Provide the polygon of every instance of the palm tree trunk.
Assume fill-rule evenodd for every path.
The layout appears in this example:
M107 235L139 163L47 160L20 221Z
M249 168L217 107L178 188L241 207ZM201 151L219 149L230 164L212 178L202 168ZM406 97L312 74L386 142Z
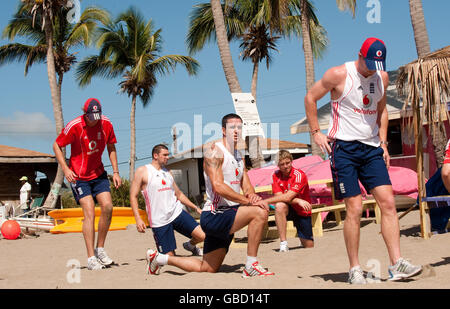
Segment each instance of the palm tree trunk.
M426 54L430 52L430 46L425 21L422 5L422 0L409 0L410 15L412 24L418 57L421 58Z
M133 95L130 116L130 130L131 128L130 137L130 151L129 172L129 179L131 185L132 180L133 182L135 169L136 151L136 140L135 119L136 99L136 95Z
M263 156L259 136L251 136L246 138L245 143L246 141L246 146L249 151L249 157L251 162L252 168L257 168L261 167L266 163ZM252 76L251 89L252 95L257 103L256 96L257 85L259 66L259 62L254 63Z
M231 93L240 93L242 92L235 69L233 63L226 31L221 3L220 4L220 0L211 0L211 5L214 21L218 46L223 68L225 75Z
M252 77L251 87L251 91L252 95L256 102L256 95L258 78L259 64L259 62L255 62L257 63L254 63Z
M306 0L301 0L301 16L302 36L304 56L306 77L306 91L308 91L313 85L315 81L314 61L310 35L310 21L308 15L305 13L307 5ZM313 137L310 133L310 142L312 155L322 155L322 151L315 143L313 140Z
M410 16L413 29L418 58L422 58L431 51L429 41L422 4L422 0L409 0ZM433 120L430 124L429 129L429 133L431 137L436 161L437 169L442 166L447 138L446 132L444 128Z
M64 126L61 102L61 96L56 79L55 61L53 51L53 35L52 22L48 16L45 16L45 32L47 44L47 71L51 94L56 131L56 134L59 135ZM51 208L55 207L64 178L63 172L60 166L58 165L56 176L49 194L44 204L44 206Z
M231 93L242 93L242 92L234 66L230 50L224 19L222 8L220 0L210 0L214 20L217 42L224 72ZM250 143L246 143L248 147L251 160L252 160L252 156L250 152L256 151L257 155L253 155L254 159L258 161L254 165L260 166L264 161L258 140L256 136L251 138L257 142ZM252 147L256 147L256 149L250 149L250 145Z

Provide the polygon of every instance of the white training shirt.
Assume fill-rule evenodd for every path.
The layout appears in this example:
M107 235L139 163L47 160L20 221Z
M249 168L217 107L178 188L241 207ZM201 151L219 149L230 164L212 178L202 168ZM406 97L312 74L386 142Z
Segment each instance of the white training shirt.
M179 216L183 209L181 203L177 198L175 194L174 185L173 187L174 180L169 171L165 167L158 170L151 164L146 165L148 176L148 182L146 188L141 192L145 200L147 213L150 225L150 227L160 227L171 223L175 218Z
M376 147L380 145L379 141L377 120L378 114L377 106L379 101L383 98L384 92L383 80L379 71L372 75L366 78L357 72L355 62L345 62L347 73L344 90L340 98L331 102L332 105L328 132L328 136L333 139L337 139L345 141L358 141Z
M244 162L242 156L239 151L235 150L235 154L233 156L220 141L214 144L223 151L224 155L222 169L224 179L224 183L232 188L235 192L240 193L241 187L241 183L243 175L244 167ZM235 206L239 205L238 203L228 200L215 193L212 188L212 185L210 180L204 171L205 184L206 186L206 201L203 210L210 211L215 211L221 208Z
M21 209L27 209L27 204L26 204L28 196L28 191L31 191L31 185L27 182L24 184L23 184L20 190L20 201Z

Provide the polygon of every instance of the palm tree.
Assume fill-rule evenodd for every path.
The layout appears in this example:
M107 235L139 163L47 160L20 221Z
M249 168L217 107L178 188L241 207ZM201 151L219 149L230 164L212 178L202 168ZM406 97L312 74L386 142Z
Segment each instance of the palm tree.
M267 70L269 66L272 61L271 50L279 51L276 48L276 42L281 36L271 36L268 32L268 28L265 24L258 26L252 26L246 31L242 37L242 42L240 46L242 50L241 55L243 60L250 60L253 64L253 70L251 86L251 93L256 100L257 77L258 78L259 65L265 58Z
M430 46L425 21L422 5L422 0L409 0L409 4L410 14L412 25L414 33L414 38L415 40L417 53L419 58L423 58L423 57L430 52Z
M223 24L226 29L227 40L244 39L241 48L245 48L242 53L243 59L247 59L252 53L253 70L251 92L256 99L256 91L258 68L259 63L265 59L270 64L270 49L275 50L275 42L279 37L273 34L288 36L292 33L301 34L301 14L294 15L296 1L290 0L236 0L223 3L224 19ZM205 3L195 6L190 18L190 26L186 42L191 54L201 50L208 41L215 39L214 34L216 20L213 16L211 5ZM314 45L314 55L318 56L322 53L327 43L325 32L318 22L317 18L313 14L313 21L310 26L315 36L307 41ZM257 157L251 155L252 167L259 167L264 163L259 145L257 145ZM308 12L314 12L312 7Z
M319 28L319 24L314 12L315 8L310 0L292 0L291 7L292 11L300 13L301 27L301 33L295 26L299 23L294 23L294 25L288 25L289 29L295 34L302 37L305 64L306 80L306 91L309 91L315 82L314 54L320 53L318 49L314 51L312 38L314 38L322 44L326 44L324 35L324 30ZM336 0L336 4L340 10L350 10L354 18L356 7L356 0ZM313 141L312 135L310 133L310 141L312 153L314 155L321 155L322 153L320 149Z
M227 34L222 7L220 0L211 0L211 10L214 22L214 28L216 33L217 43L219 50L222 65L229 88L231 93L240 93L242 92L236 72L234 66L229 46Z
M154 31L154 26L152 20L146 22L141 14L135 8L131 8L119 15L115 21L100 29L100 34L97 44L100 54L87 57L77 67L76 77L81 87L88 85L94 76L112 79L122 75L123 79L119 84L121 92L126 92L131 99L130 126L131 126L130 147L129 178L131 182L134 177L134 173L136 156L135 119L136 99L139 97L145 108L149 103L156 87L158 74L163 76L175 70L177 64L184 65L189 75L196 75L199 66L198 62L191 57L179 55L170 55L160 56L162 49L161 29Z
M421 0L409 0L409 5L411 21L413 29L417 54L419 59L423 59L431 52L429 40ZM447 135L443 121L433 120L435 121L429 121L430 135L431 135L436 162L438 168L442 166L444 158L445 147L447 140ZM444 115L441 115L443 109L436 107L435 101L430 101L431 108L429 110L431 113L430 119L442 119ZM438 116L434 117L432 110L439 111Z
M95 31L98 23L107 23L109 19L109 15L106 11L93 7L85 9L81 15L79 22L75 24L68 23L66 16L67 9L63 10L62 13L55 16L55 23L53 41L53 53L55 61L55 69L57 77L57 86L59 95L61 96L61 90L64 74L70 70L72 66L76 61L76 52L71 52L70 50L79 46L88 47L91 43L95 35ZM34 21L37 27L33 27L33 18L32 14L24 9L24 5L21 5L13 18L5 28L2 35L12 42L18 36L26 39L31 44L12 43L0 47L0 65L16 61L18 62L25 61L25 67L24 74L27 75L29 70L34 63L44 63L46 59L47 43L46 45L45 33L40 29L40 20Z
M71 66L76 60L75 53L70 53L68 49L82 45L89 46L97 21L104 21L109 17L106 12L97 8L89 8L84 11L79 22L74 25L67 22L66 16L69 10L67 1L30 1L23 1L13 18L3 31L3 37L7 37L12 42L16 36L22 37L30 41L31 45L13 43L0 47L0 65L6 63L14 61L25 61L25 76L32 64L47 62L47 69L51 93L57 136L64 127L61 102L61 87L64 73L70 70ZM59 165L51 191L44 204L47 207L53 208L56 203L58 194L64 179L64 175Z
M62 13L61 11L72 4L69 0L20 0L23 4L23 10L29 12L33 17L33 21L32 25L34 28L36 20L41 23L41 29L45 34L45 42L47 47L46 54L47 70L54 116L57 136L61 132L64 126L64 122L63 118L60 93L58 91L58 87L56 79L55 60L53 51L54 33L54 17ZM52 209L56 204L60 189L64 179L64 173L59 165L56 176L49 194L43 205Z

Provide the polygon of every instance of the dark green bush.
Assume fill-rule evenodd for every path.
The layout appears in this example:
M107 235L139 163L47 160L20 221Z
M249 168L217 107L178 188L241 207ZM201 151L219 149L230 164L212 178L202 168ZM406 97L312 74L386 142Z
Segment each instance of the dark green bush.
M129 180L122 178L122 185L116 189L112 182L112 178L108 177L110 181L111 191L111 195L113 206L120 207L130 207L130 203L129 194L130 184ZM70 189L61 189L61 194L62 208L72 208L81 207L76 202ZM145 210L145 203L144 199L140 193L138 199L138 204L140 209Z

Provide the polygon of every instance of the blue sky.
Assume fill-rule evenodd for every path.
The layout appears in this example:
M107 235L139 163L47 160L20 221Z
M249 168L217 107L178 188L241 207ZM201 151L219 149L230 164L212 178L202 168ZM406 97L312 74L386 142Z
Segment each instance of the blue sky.
M178 67L175 73L160 78L151 102L145 109L138 100L136 115L137 140L136 149L138 159L149 157L153 146L161 142L171 143L171 127L177 123L185 123L193 128L194 116L201 115L203 127L210 122L219 122L223 115L235 111L223 72L217 46L211 42L204 49L193 56L201 65L198 76L190 77L182 67ZM387 69L393 70L417 58L409 11L408 0L379 0L381 23L369 23L367 17L373 7L369 6L373 0L358 0L356 17L352 18L350 12L341 12L337 9L335 0L315 0L318 19L328 32L329 45L322 59L315 61L316 80L320 78L328 68L356 59L358 50L365 38L374 36L384 40L387 46ZM23 62L0 66L0 91L1 95L0 128L0 144L29 149L52 154L52 144L56 136L46 65L34 65L25 78ZM260 66L257 100L259 113L263 123L279 123L279 139L308 143L310 138L305 134L290 135L289 126L304 116L305 74L301 41L297 38L280 40L271 67L267 70L264 64ZM111 80L93 79L92 84L82 89L77 86L73 69L64 76L62 95L63 114L65 123L80 115L83 102L90 97L96 97L101 101L104 113L113 123L118 141L117 147L119 163L127 162L129 158L130 136L129 114L131 99L125 94L118 93L120 79ZM81 9L94 5L107 9L115 16L132 5L141 10L146 19L153 19L156 28L161 28L164 41L162 54L188 54L185 41L192 6L202 2L186 0L159 1L117 0L81 0ZM450 0L422 0L431 49L436 50L449 44L449 31L448 13L450 9ZM231 43L232 55L243 92L250 92L252 65L239 59L239 43ZM3 30L15 11L20 0L4 0L0 16L0 29ZM198 141L206 142L210 135L192 131L191 146L197 146ZM77 51L78 61L97 52L94 48ZM120 164L121 175L128 178L128 164ZM149 159L137 161L137 166L148 163ZM0 39L0 45L8 44L8 40ZM319 102L319 106L327 102L328 96ZM104 155L104 164L108 166L109 160Z

